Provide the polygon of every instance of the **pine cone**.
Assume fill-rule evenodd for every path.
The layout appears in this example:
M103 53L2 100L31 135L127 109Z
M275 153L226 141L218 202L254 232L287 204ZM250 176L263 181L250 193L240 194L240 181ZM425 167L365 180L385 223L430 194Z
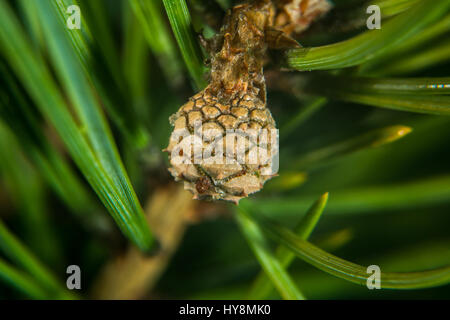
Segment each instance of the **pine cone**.
M195 199L226 200L237 203L240 199L260 190L263 186L264 182L274 176L272 168L274 164L272 158L277 156L277 151L274 144L276 137L275 123L269 110L260 99L247 93L237 97L228 105L221 104L215 96L211 95L208 88L193 96L176 114L171 116L170 121L174 128L167 150L171 166L169 170L176 180L183 180L186 188L193 193ZM195 146L191 150L191 154L185 154L186 144L192 144L193 140L197 141L203 159L195 159ZM223 156L215 153L219 149L222 144ZM198 140L203 133L204 140ZM185 161L191 163L179 163Z
M220 32L212 43L210 83L208 87L193 97L170 118L171 124L175 127L167 149L171 166L170 171L176 180L183 180L186 188L191 191L196 199L226 200L236 202L261 189L265 181L274 176L278 168L278 152L277 133L272 115L266 107L266 92L263 66L267 49L265 30L273 25L274 6L271 0L263 0L236 6L229 11Z

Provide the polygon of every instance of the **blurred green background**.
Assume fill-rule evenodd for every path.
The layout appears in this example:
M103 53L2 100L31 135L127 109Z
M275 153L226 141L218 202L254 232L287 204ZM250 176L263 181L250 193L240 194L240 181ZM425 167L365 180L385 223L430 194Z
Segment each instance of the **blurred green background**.
M197 34L209 38L218 32L226 10L234 1L184 0L0 0L0 299L70 299L238 299L251 298L366 299L450 299L450 149L450 6L448 1L386 0L336 0L330 13L295 38L305 48L272 52L265 70L268 88L268 105L280 129L280 175L267 183L262 192L252 195L238 206L197 201L167 174L167 155L162 152L172 129L167 118L207 83L206 52L199 45ZM378 264L383 272L411 272L438 269L436 277L426 278L425 274L405 274L406 289L368 290L363 279L359 285L320 269L334 267L324 261L319 269L297 258L288 269L274 250L299 222L298 238L306 239L326 252L363 266ZM372 3L381 6L382 30L366 30L366 7ZM78 265L82 271L82 290L66 290L67 266ZM73 3L81 9L81 30L70 30L65 23L73 15L66 10ZM290 237L298 256L317 257L322 253L314 248L307 252L306 241ZM349 278L359 273L346 270ZM420 281L422 289L412 289Z

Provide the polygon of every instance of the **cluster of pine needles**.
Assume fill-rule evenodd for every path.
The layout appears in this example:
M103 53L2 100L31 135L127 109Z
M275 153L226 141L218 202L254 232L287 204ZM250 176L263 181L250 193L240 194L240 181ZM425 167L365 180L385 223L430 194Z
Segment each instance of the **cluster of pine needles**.
M168 119L190 96L207 85L207 52L199 45L198 34L209 39L219 30L225 11L237 3L230 0L100 0L0 0L0 299L30 298L35 299L138 299L145 298L228 299L450 298L450 148L450 41L450 2L446 0L335 0L332 11L296 38L303 48L274 51L265 69L268 86L268 105L280 129L280 176L268 182L262 191L237 205L192 201L191 195L169 177L167 156L160 150L166 147L171 129ZM381 30L366 29L366 7L375 4L381 8ZM74 264L81 268L81 290L66 289L67 267ZM368 265L378 265L381 270L381 290L367 289ZM81 30L67 28L68 6L81 7Z

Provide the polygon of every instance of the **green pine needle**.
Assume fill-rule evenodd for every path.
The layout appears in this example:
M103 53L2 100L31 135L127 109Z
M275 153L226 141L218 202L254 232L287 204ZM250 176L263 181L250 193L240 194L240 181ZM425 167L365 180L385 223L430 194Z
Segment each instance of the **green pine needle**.
M337 257L324 251L299 237L289 230L278 225L274 222L262 218L258 220L263 231L273 239L290 249L296 256L319 269L342 279L365 286L370 275L367 268ZM400 289L414 289L427 288L444 285L450 283L450 266L441 268L418 272L408 272L402 273L398 272L380 272L380 282L381 288Z
M297 158L297 160L291 164L291 167L298 169L302 169L320 165L327 161L334 160L345 155L368 148L379 147L386 144L391 143L409 134L413 130L409 127L397 125L374 130L359 136L313 151Z
M9 284L26 295L26 297L33 299L47 299L52 298L46 291L46 290L41 287L30 277L26 274L11 266L0 258L0 280Z
M305 299L303 295L296 286L280 261L272 252L267 243L267 241L259 228L247 214L240 208L236 214L236 220L242 232L262 267L267 276L272 282L282 297L287 300L303 300Z
M202 54L198 43L194 36L194 33L189 12L185 0L163 0L164 5L173 31L176 38L184 60L190 75L195 85L195 89L199 90L204 88L206 86L206 82L204 78L205 68L203 63Z
M304 240L307 240L317 224L325 208L328 198L328 193L325 193L314 203L298 224L293 231L298 237ZM273 288L271 283L264 273L260 273L257 277L252 286L247 299L255 299L255 300L268 298ZM291 251L282 246L279 246L276 251L275 258L279 261L283 268L288 269L295 256Z
M0 219L0 250L13 261L27 271L39 285L46 289L49 294L53 297L57 297L71 299L75 298L75 296L57 280L51 272L36 258L32 252L26 247L9 231Z
M450 3L446 0L423 0L417 5L386 22L382 26L381 30L370 30L348 40L334 44L318 47L294 49L287 51L285 57L285 65L290 68L300 71L325 70L345 68L361 64L377 57L387 52L392 48L413 37L432 23L439 20L447 11L450 6Z
M62 95L54 82L41 57L34 53L12 12L5 2L0 2L0 45L5 51L6 58L33 98L43 114L55 127L64 141L78 165L113 217L123 232L143 250L149 251L152 247L153 241L141 207L127 177L111 135L110 131L97 100L88 81L82 72L81 63L72 50L64 30L62 30L50 3L40 0L35 3L42 18L44 29L51 53L58 68L60 79L63 82L79 119L74 119Z

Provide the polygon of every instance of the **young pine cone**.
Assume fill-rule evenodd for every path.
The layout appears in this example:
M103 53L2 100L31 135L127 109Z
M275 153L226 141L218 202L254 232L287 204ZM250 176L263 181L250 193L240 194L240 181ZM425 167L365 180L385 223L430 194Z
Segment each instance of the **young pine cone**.
M277 167L277 134L274 121L270 112L266 107L265 84L263 73L263 62L267 46L265 42L265 29L273 24L274 8L272 2L263 0L234 7L226 16L224 25L213 43L211 63L211 81L208 87L193 97L175 114L169 120L174 127L167 150L171 166L169 170L176 180L184 180L185 188L190 190L196 199L227 200L237 203L240 199L260 190L263 186L264 182L275 175Z
M174 128L167 149L171 166L169 170L176 180L184 180L185 188L191 191L196 199L225 200L236 202L261 189L266 181L276 175L278 167L278 135L272 115L266 106L266 92L263 65L266 58L267 48L280 49L299 45L282 30L274 28L277 14L274 0L256 0L252 2L235 6L227 14L219 34L210 42L211 58L210 83L207 88L194 96L171 117L170 121ZM288 0L281 3L285 5L290 2L300 9L307 7L308 0L300 7L300 1Z
M274 174L273 166L277 164L273 162L272 157L276 156L276 134L275 123L270 112L259 98L246 94L235 98L231 104L225 105L221 103L205 89L193 97L175 114L169 119L174 128L168 148L170 162L172 166L169 170L176 180L183 180L186 189L191 191L196 199L227 200L237 203L240 199L261 189L265 181L271 178Z

